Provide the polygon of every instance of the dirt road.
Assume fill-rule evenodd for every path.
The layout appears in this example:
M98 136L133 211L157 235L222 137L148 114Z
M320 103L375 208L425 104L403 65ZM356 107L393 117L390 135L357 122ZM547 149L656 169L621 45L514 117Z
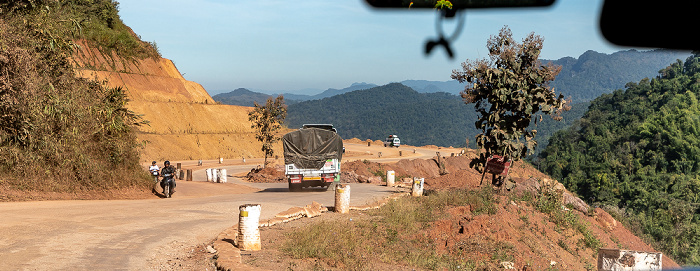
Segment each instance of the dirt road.
M294 206L303 206L315 201L327 206L333 206L334 193L330 191L312 190L290 194L285 183L261 184L246 183L234 176L249 170L256 165L253 160L243 164L218 165L229 171L229 183L207 183L203 169L216 161L208 161L194 172L194 182L179 181L174 198L166 199L95 201L53 201L0 203L0 270L138 270L159 269L162 260L178 256L173 253L208 242L225 229L237 223L239 205L258 202L262 207L262 218L269 218ZM398 160L398 150L358 144L346 144L348 152L347 159ZM351 205L361 205L393 193L396 189L372 184L353 184ZM410 153L410 158L433 157L435 150L419 148L414 155L412 147L400 150ZM183 161L183 167L190 165L196 166L196 161ZM378 158L377 150L385 152L382 159Z

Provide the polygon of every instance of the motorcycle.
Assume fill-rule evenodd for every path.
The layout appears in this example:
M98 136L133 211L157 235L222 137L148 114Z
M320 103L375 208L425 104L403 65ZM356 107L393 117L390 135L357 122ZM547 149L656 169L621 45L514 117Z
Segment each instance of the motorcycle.
M174 175L170 173L165 173L167 174L163 174L163 177L161 181L161 186L163 189L163 193L166 198L170 198L172 195L173 185L174 185L173 181Z

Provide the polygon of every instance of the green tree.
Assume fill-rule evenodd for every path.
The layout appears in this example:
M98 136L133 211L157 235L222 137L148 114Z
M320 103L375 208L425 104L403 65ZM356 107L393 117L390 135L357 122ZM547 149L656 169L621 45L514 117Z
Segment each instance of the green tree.
M462 64L462 71L453 70L451 77L462 83L468 83L461 95L466 104L474 103L479 116L474 125L482 132L476 136L477 147L486 151L472 161L471 166L481 170L485 164L487 158L495 153L515 161L533 152L537 144L534 138L537 131L528 129L534 114L539 112L546 114L554 114L553 118L560 119L559 113L568 108L562 94L557 97L553 89L548 86L548 82L553 81L561 68L552 64L542 65L538 60L544 40L541 36L530 33L521 44L513 40L511 30L506 26L500 30L499 35L490 37L487 43L490 58L473 61L468 60Z
M274 154L273 144L281 138L277 136L277 132L281 129L287 114L287 107L285 104L283 96L281 95L273 100L272 97L268 98L265 105L261 105L256 102L254 104L254 109L249 114L249 119L252 123L250 127L256 130L256 139L262 143L262 151L265 153L264 168L267 164L267 157L275 155Z

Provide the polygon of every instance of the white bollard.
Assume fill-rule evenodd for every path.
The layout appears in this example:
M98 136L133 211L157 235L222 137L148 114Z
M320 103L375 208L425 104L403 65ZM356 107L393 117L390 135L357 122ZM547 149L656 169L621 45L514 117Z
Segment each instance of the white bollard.
M598 251L598 270L603 271L626 271L641 270L658 271L662 270L662 252L650 252L602 248Z
M205 169L206 173L207 182L212 182L213 180L212 169L210 168Z
M218 182L223 183L227 183L227 170L225 169L218 169Z
M259 220L261 212L261 206L258 204L247 204L239 206L239 222L237 242L239 249L252 251L261 249L261 242L259 230Z
M335 191L335 212L343 214L349 213L350 191L350 186L347 184L337 184Z
M222 164L223 163L223 159L221 156L219 159L219 164Z
M214 168L211 169L212 173L212 182L218 182L218 170Z
M393 187L395 184L395 172L391 170L389 170L386 175L387 181L387 187Z
M412 196L417 197L422 196L423 192L424 180L424 178L420 178L414 177L414 179L412 189Z

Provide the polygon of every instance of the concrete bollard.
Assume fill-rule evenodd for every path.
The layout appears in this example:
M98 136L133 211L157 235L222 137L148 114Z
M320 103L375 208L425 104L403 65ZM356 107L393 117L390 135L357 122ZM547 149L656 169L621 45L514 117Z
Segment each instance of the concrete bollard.
M399 156L402 156L402 151L399 151Z
M192 169L187 169L186 172L186 181L192 181L193 179L192 172L193 174Z
M369 147L371 146L371 142L369 140L367 143L368 148Z
M217 172L217 182L222 183L226 183L227 181L227 170L225 169L218 169Z
M378 152L378 157L381 158L382 156L382 152Z
M395 184L395 172L391 170L390 170L386 172L387 183L387 187L393 187Z
M258 229L261 210L261 206L258 204L246 204L239 206L239 221L237 242L239 249L243 250L254 251L261 249L261 242L259 228Z
M213 181L213 177L212 170L211 168L208 168L204 171L206 171L206 174L207 182L211 182Z
M184 180L184 175L185 171L183 170L179 170L179 178L177 179L182 180Z
M214 168L211 169L212 173L212 182L218 182L218 170Z
M424 180L424 178L420 178L414 177L412 189L412 196L417 197L422 196L423 192Z
M350 190L350 186L347 184L337 184L335 190L335 212L345 214L349 212Z
M221 156L219 159L219 164L222 164L223 163L223 159Z
M200 158L198 161L198 166L202 166L203 164L203 162Z
M180 170L182 168L181 165L182 167L181 163L176 163L176 169Z
M246 163L246 159L244 158L242 158L243 165L244 164Z
M602 248L598 251L598 270L605 271L649 270L662 270L662 252L650 252Z

